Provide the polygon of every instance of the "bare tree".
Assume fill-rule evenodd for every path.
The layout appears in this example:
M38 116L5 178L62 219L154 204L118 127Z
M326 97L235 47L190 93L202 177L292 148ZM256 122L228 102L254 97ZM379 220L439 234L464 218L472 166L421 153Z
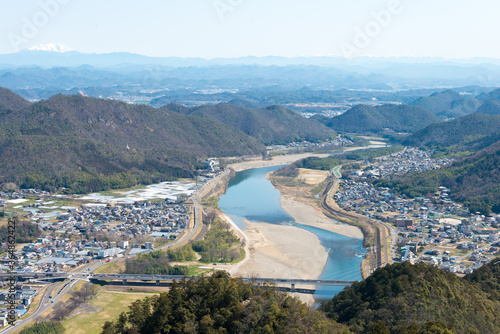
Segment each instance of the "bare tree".
M94 297L95 295L95 288L94 284L90 283L85 283L81 290L85 291L84 292L83 297L84 295L84 301L88 300Z
M217 217L217 212L215 210L211 209L207 209L207 211L204 216L205 219L204 220L210 224L212 224L214 222Z

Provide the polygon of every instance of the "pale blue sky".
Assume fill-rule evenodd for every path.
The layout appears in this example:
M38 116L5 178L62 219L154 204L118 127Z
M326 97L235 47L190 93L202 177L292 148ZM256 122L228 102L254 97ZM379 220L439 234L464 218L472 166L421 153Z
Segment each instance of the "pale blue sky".
M0 0L0 53L11 53L23 48L54 42L63 44L82 52L97 53L124 51L153 56L204 57L202 58L252 56L312 56L316 55L357 56L362 55L385 56L399 55L412 56L437 56L453 58L485 57L500 58L500 21L498 17L500 6L498 0L274 0L19 0ZM373 13L392 8L394 1L400 6L383 25L376 23ZM55 12L43 8L41 3L60 2ZM359 36L359 30L366 32L366 28L371 36ZM35 25L35 31L25 28L31 24ZM214 7L219 4L219 13Z

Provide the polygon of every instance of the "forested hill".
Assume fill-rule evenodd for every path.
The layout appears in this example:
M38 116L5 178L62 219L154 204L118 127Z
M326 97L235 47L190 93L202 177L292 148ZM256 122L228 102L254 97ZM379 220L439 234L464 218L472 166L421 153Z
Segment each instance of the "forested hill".
M477 100L478 99L482 101L495 100L500 100L500 88L498 88L494 90L489 92L490 93L483 93L477 96Z
M500 100L489 100L483 104L477 111L477 113L480 113L492 115L500 115Z
M248 154L259 154L265 150L265 146L257 140L234 128L216 121L141 105L132 105L121 102L78 96L57 95L47 100L25 106L14 112L0 113L0 182L15 181L24 187L66 187L73 191L84 192L164 180L174 177L190 177L200 158L211 156L234 156ZM7 101L9 91L1 94L0 101ZM20 106L22 102L11 103Z
M378 133L386 131L403 132L413 132L423 128L433 123L441 122L441 119L432 113L422 108L413 106L403 105L385 105L373 107L366 105L357 105L352 108L340 116L329 118L322 116L314 116L313 118L321 122L336 131L347 133Z
M322 307L329 317L338 322L349 325L350 329L356 333L456 333L463 334L484 333L493 334L500 333L500 301L498 297L498 270L492 266L495 261L469 278L460 278L450 273L425 264L412 265L408 262L390 265L376 270L370 277L353 285L340 293Z
M500 190L498 186L500 178L499 168L500 164L500 116L475 113L446 122L431 125L409 136L402 141L402 145L415 146L435 150L437 154L454 155L460 157L456 162L451 165L436 170L420 173L412 173L390 180L378 180L373 182L379 186L388 186L399 192L411 197L422 196L435 192L440 185L451 189L450 195L453 200L464 203L474 212L478 211L487 214L494 212L500 213Z
M208 277L189 279L174 283L168 292L136 301L113 322L107 322L103 327L102 334L153 333L325 333L388 334L500 334L500 299L498 278L500 270L496 259L464 278L422 263L413 265L408 262L389 265L378 269L368 278L345 289L318 310L311 310L299 301L281 292L254 286L239 279L230 278L227 273L219 271Z
M238 279L231 279L227 273L218 271L209 276L173 284L169 291L133 303L129 308L129 312L123 312L115 322L107 322L103 327L103 334L167 333L250 333L289 334L293 333L330 334L350 333L347 328L327 318L321 312L309 309L306 305L282 292L259 288Z
M150 150L155 149L178 149L204 155L224 156L257 153L263 149L262 144L233 128L225 126L221 123L192 116L188 116L155 108L145 105L132 105L121 102L78 96L57 95L47 100L35 104L20 117L11 117L8 121L24 125L18 129L23 134L66 135L79 136L104 142L111 145L124 148L128 145L132 149Z
M475 112L481 104L481 102L475 98L462 95L452 90L447 90L442 92L437 92L427 97L422 97L411 103L411 105L418 106L430 111L441 118L453 118L463 116Z
M499 140L500 132L500 116L481 114L479 112L462 117L450 121L434 124L414 133L403 140L403 145L424 147L434 149L456 151L476 151L486 147Z
M30 104L31 103L20 96L9 90L4 88L0 87L0 106L2 106L7 109L11 111L17 111L29 106Z
M273 106L263 109L252 109L234 104L222 103L223 104L201 106L192 108L178 107L178 105L168 105L163 108L167 110L171 108L177 111L185 114L198 116L218 121L240 130L267 145L278 144L285 144L290 142L307 140L312 142L323 141L333 138L335 136L335 132L315 120L305 118L294 111L278 106Z
M411 197L422 196L436 192L439 186L445 186L451 189L450 197L454 200L466 204L472 212L481 212L489 215L492 211L500 214L500 190L499 186L500 174L500 141L468 157L462 158L448 166L435 170L419 173L410 173L391 180L385 180L381 179L373 182L378 186L383 186L390 187L399 192Z

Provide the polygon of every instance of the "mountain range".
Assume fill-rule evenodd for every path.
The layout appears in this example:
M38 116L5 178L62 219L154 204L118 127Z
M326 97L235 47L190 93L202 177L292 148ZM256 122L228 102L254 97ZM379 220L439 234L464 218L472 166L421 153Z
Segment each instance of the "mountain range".
M500 116L478 113L474 113L445 122L433 124L414 133L402 140L402 144L452 152L469 151L474 152L484 148L492 144L500 139Z
M479 109L478 107L477 113L480 113L492 115L500 115L500 100L487 100Z
M330 89L335 88L385 90L451 86L476 85L492 87L500 85L500 62L496 59L474 59L465 61L436 58L402 57L357 57L352 60L341 57L299 57L295 58L277 57L252 57L207 59L197 58L163 57L151 57L123 52L102 54L82 53L55 43L51 43L9 54L0 54L0 69L14 70L20 68L31 68L35 66L45 69L58 68L77 68L81 66L90 66L106 72L129 74L143 72L145 81L162 83L158 87L163 86L165 79L184 78L191 80L210 80L214 86L219 79L225 82L230 79L243 83L244 79L250 80L254 78L265 80L265 85L277 85L296 88L310 86L316 88ZM6 81L0 81L0 86L17 90ZM233 85L238 88L247 87L243 84ZM258 80L251 84L257 86ZM64 87L70 89L76 87Z
M0 93L0 182L14 182L25 187L64 187L74 192L86 192L170 179L174 177L192 177L201 160L210 156L222 157L263 154L266 150L262 138L268 145L303 138L326 140L335 135L333 131L314 121L303 118L292 111L279 107L255 110L229 105L213 106L204 110L213 109L212 117L202 117L181 112L183 108L179 106L156 108L145 105L132 105L123 102L78 96L57 95L36 103L30 103L8 90L2 89ZM255 117L243 119L241 123L226 124L216 119L218 109L242 117L246 113ZM285 132L280 124L290 123L295 128ZM239 124L248 134L236 128ZM249 131L256 128L257 132Z
M177 105L168 105L164 107L167 109L175 110L183 114L197 116L218 121L225 124L238 129L247 134L257 139L266 145L279 144L285 144L296 141L308 141L315 142L334 137L335 132L315 120L305 118L289 109L278 106L272 106L262 109L253 109L226 103L215 105L206 105L192 108L188 108Z
M445 90L447 91L437 92L428 97L422 97L411 103L411 105L418 106L430 111L441 118L453 118L463 116L474 112L481 106L481 102L474 97L462 95L455 91L451 90Z
M487 58L479 58L463 60L434 57L357 57L353 59L348 59L344 57L320 56L310 57L281 57L277 56L257 57L252 56L235 58L215 58L211 59L176 57L151 57L127 52L99 53L87 53L79 52L65 45L53 42L27 48L14 53L0 55L0 64L8 64L16 66L29 66L36 65L45 67L62 66L79 66L85 64L101 67L119 64L152 64L177 67L194 66L230 65L243 65L256 64L266 66L306 65L355 67L359 66L377 68L381 72L387 73L391 72L391 66L396 67L400 73L404 69L412 68L412 65L418 65L426 70L418 72L413 72L412 75L426 76L431 72L436 72L435 65L441 65L441 71L449 71L444 65L461 67L465 71L476 70L471 65L482 66L489 68L495 65L500 65L499 59ZM460 75L455 72L455 76Z
M339 116L331 118L319 115L312 116L314 119L339 132L350 133L377 133L389 131L394 132L413 132L433 123L441 122L441 119L429 111L420 107L405 105L385 105L372 107L367 105L356 105L345 113Z

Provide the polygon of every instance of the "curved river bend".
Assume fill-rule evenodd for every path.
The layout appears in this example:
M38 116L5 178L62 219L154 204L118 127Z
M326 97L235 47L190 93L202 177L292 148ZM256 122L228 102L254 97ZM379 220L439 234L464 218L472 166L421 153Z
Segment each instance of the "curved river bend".
M240 228L245 229L244 219L254 222L262 222L272 224L279 224L292 225L314 233L328 252L328 260L319 279L356 280L361 280L360 265L364 257L365 251L362 246L362 240L351 238L331 232L316 228L295 223L293 218L282 209L280 203L280 193L266 178L266 174L277 169L282 166L273 166L248 170L237 173L229 182L227 192L220 199L218 205L226 214L230 215L233 220ZM330 299L344 288L342 287L325 287L319 286L314 298L318 302Z

